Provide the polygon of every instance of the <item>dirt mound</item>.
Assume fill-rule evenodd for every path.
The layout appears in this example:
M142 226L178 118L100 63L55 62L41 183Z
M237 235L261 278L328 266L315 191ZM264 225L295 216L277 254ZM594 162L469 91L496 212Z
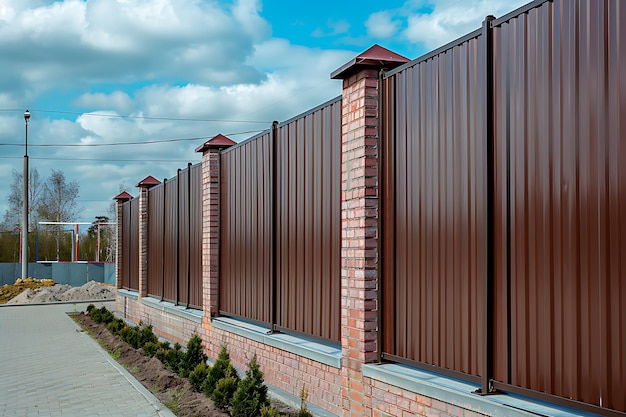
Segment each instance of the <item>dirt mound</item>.
M28 304L67 301L80 301L91 300L110 299L115 298L115 290L113 287L104 285L95 281L91 281L80 287L72 287L66 284L58 284L51 286L32 289L27 289L7 302L7 304Z
M46 286L52 286L57 283L50 279L37 279L30 277L23 280L20 278L17 279L14 284L6 284L0 288L0 304L4 304L24 291L28 289L34 289Z

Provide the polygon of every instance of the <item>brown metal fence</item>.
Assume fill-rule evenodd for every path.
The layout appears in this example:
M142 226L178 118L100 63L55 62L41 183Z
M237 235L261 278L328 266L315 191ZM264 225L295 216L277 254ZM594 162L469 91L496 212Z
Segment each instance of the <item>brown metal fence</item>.
M165 192L168 183L166 181L160 185L153 187L148 192L148 271L147 269L148 276L147 291L148 295L163 299L163 295L165 260Z
M494 21L494 53L496 204L496 301L496 351L502 352L494 369L496 381L626 412L626 327L626 257L626 91L626 79L622 74L626 68L626 7L618 0L601 1L561 1L547 2L522 14Z
M175 303L198 309L202 307L202 274L201 270L202 230L201 164L198 164L179 171L176 177L149 190L148 205L149 212L148 241L148 294Z
M605 415L623 415L626 405L623 384L626 379L626 255L626 77L619 75L626 65L625 7L617 0L538 0L500 19L487 19L479 30L383 76L381 87L381 346L383 359L411 363L481 382L483 394L496 388L558 401ZM273 329L305 334L335 342L340 341L340 245L341 97L221 152L219 312L269 324ZM201 253L201 171L198 165L150 190L148 294L198 308L202 302ZM136 290L138 259L138 200L123 205L122 286Z
M267 131L221 154L221 194L220 259L219 308L223 313L236 315L260 322L270 323L272 319L273 287L272 256L273 247L272 228L272 162L271 132Z
M122 210L123 223L122 240L121 267L121 274L122 288L134 290L139 290L139 273L138 269L139 263L139 201L137 197L123 203Z
M338 98L223 152L221 156L221 223L220 268L220 309L223 314L230 314L270 324L274 329L302 333L336 342L340 340L340 186L341 100Z
M481 309L484 304L484 277L487 273L486 254L487 197L486 168L486 135L482 121L485 95L482 89L485 66L484 51L479 31L456 45L414 64L384 81L385 139L382 150L384 171L387 179L382 190L383 238L383 327L384 331L383 350L385 356L406 359L478 376L482 371L483 330L481 326Z
M340 280L341 210L340 206L341 168L341 100L336 99L326 105L278 126L276 141L277 185L276 189L277 213L277 242L278 311L276 323L278 327L336 341L340 341Z
M626 309L623 302L626 292L626 223L622 217L626 209L626 84L619 70L626 67L626 44L623 40L626 9L619 1L537 1L498 20L486 20L482 29L385 75L383 82L382 203L382 357L439 369L482 382L484 392L496 388L541 397L607 415L626 409L623 383L626 379Z

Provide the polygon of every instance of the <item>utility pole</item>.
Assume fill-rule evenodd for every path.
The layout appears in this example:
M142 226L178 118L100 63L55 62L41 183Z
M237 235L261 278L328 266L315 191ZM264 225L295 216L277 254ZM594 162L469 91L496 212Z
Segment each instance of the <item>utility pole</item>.
M24 111L25 129L25 145L24 166L23 179L24 183L23 190L22 225L22 280L25 280L28 276L28 171L29 167L28 160L28 127L30 116L29 110Z

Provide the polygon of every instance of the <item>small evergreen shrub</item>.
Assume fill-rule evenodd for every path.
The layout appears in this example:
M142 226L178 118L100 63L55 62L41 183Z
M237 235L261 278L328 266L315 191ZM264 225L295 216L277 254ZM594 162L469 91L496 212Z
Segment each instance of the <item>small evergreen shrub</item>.
M186 372L187 376L201 363L206 363L208 357L204 352L204 348L202 345L202 339L198 335L194 335L188 342L185 354L183 360L181 364L181 374Z
M153 333L153 329L152 325L145 326L141 321L138 326L126 326L119 331L119 334L122 339L123 340L134 348L137 349L143 348L147 343L158 343L158 337Z
M202 388L206 396L210 397L215 389L218 381L226 376L225 372L230 364L230 359L229 354L225 346L223 346L214 364L211 368L208 375Z
M158 359L164 364L165 364L166 358L167 355L170 350L170 349L168 346L167 348L163 347L159 347L156 352L154 356Z
M152 358L154 356L161 346L161 344L157 342L158 343L152 342L147 342L142 348L144 352L145 355Z
M115 318L113 314L104 306L98 309L94 306L89 313L89 316L97 323L102 323L107 324L111 322Z
M137 330L134 326L127 326L120 330L119 335L121 339L130 345L136 348L139 342L139 336Z
M91 315L91 313L95 308L96 310L96 306L93 304L89 304L86 309L87 314L90 315Z
M183 362L184 352L182 351L182 347L179 343L175 343L174 348L167 350L162 361L167 368L174 372L178 373L182 360Z
M148 325L141 328L140 343L140 347L143 347L145 344L150 343L158 343L158 337L154 334L152 325Z
M265 407L261 408L261 414L260 412L261 417L281 417L281 415L278 410L272 407L267 406L263 406Z
M117 335L118 335L123 328L127 326L123 319L118 318L114 318L111 322L107 324L107 328L112 334Z
M239 384L237 390L234 394L230 411L231 417L244 417L259 416L263 407L267 407L269 404L267 393L268 388L264 384L263 374L261 371L255 355L249 363L246 372L246 376Z
M233 396L237 389L240 382L240 379L234 367L229 363L227 368L225 371L225 376L218 381L210 397L218 408L224 411L228 410L232 403Z
M194 369L189 375L188 379L193 389L197 392L201 392L203 384L209 373L210 367L204 362L197 365Z

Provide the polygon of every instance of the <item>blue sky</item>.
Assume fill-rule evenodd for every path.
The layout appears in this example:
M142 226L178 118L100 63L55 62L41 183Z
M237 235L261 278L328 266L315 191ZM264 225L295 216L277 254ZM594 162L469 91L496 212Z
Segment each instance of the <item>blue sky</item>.
M173 176L178 168L201 160L194 148L219 132L239 142L268 127L273 120L285 120L341 94L341 81L328 79L330 73L375 43L413 59L479 27L486 14L502 16L527 2L522 0L453 0L319 1L311 2L267 0L212 1L188 0L87 0L80 1L0 0L0 173L0 216L4 215L12 170L21 171L24 151L24 109L30 109L29 142L30 165L45 179L52 169L62 169L69 180L79 180L81 213L74 221L92 221L96 215L106 214L112 200L123 184L132 195L137 195L134 185L149 174L161 180Z

